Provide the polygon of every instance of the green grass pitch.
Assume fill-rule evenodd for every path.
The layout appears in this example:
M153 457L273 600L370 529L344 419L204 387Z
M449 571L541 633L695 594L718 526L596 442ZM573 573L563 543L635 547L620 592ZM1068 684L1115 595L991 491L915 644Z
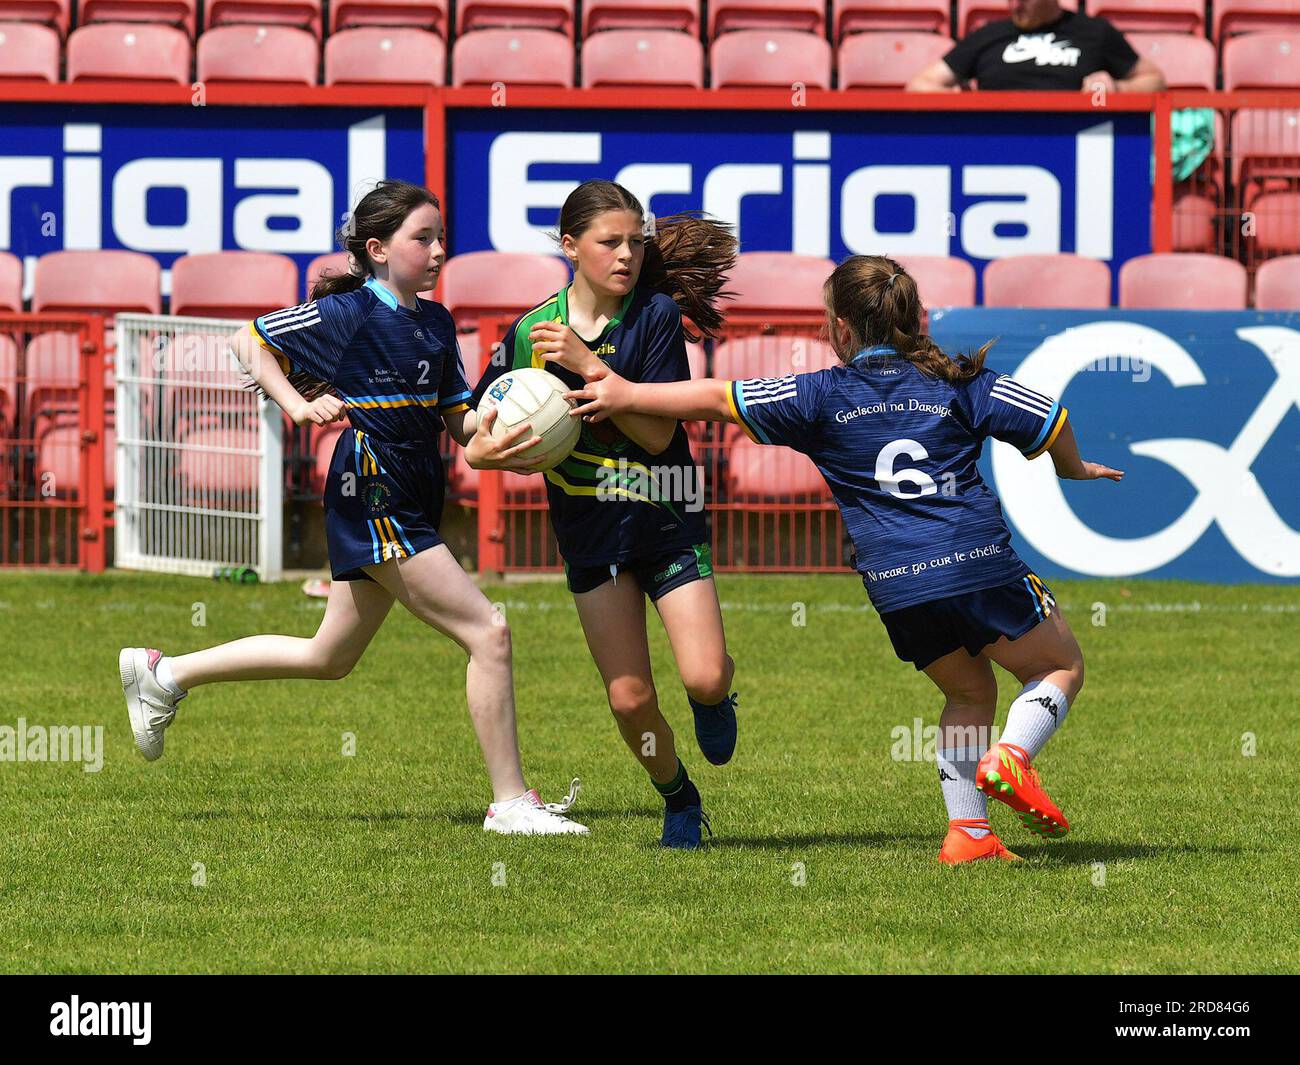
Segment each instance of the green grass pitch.
M855 577L719 577L730 644L739 666L741 738L733 764L717 770L703 761L661 628L650 625L660 697L718 834L707 852L670 854L657 849L662 804L618 738L566 591L550 582L488 587L513 624L524 770L547 799L559 798L573 774L585 781L576 815L593 829L588 839L503 839L480 831L488 791L465 708L461 651L397 608L354 674L340 682L269 682L199 688L183 705L161 761L149 765L135 752L115 670L118 646L144 643L177 653L259 631L311 635L323 608L290 585L249 588L161 576L8 574L0 585L0 634L9 650L9 698L0 724L104 725L104 767L95 774L74 763L0 763L0 970L23 972L741 971L1038 972L1300 971L1295 906L1300 746L1295 677L1300 673L1300 598L1288 587L1219 587L1168 582L1053 582L1087 657L1087 688L1038 764L1074 830L1054 843L1028 835L1005 807L991 803L994 827L1025 862L948 869L935 861L946 821L932 762L895 760L897 728L936 722L940 702L927 680L895 659ZM1001 721L1015 683L1002 674ZM355 755L344 756L344 733L355 734Z

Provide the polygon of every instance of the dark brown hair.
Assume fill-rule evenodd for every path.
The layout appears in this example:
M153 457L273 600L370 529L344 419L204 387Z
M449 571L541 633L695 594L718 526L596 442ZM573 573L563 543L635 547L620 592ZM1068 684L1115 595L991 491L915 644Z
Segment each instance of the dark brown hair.
M361 199L336 234L336 240L349 255L349 270L345 273L323 273L312 287L309 301L358 289L374 274L374 266L365 250L366 242L373 237L385 242L391 238L415 208L428 204L440 210L438 198L425 187L395 179L383 179ZM287 381L309 402L326 394L337 394L328 384L300 370L293 370L287 374ZM266 395L259 386L253 385L260 394Z
M414 209L426 204L440 210L439 200L431 191L422 186L395 179L383 179L359 201L336 234L337 243L349 254L349 272L341 274L327 273L322 275L312 287L309 299L316 300L324 296L351 291L361 287L367 278L374 275L374 267L365 251L367 241L373 237L381 241L389 240Z
M721 327L724 318L714 305L716 301L735 295L722 289L735 262L738 243L731 227L697 212L687 212L654 220L653 232L648 234L638 285L669 295L682 313L702 334L713 337ZM560 214L558 235L579 238L602 212L629 211L644 219L646 214L639 200L623 186L606 180L592 180L581 184L567 197ZM686 335L693 343L701 339L688 329Z
M825 283L823 293L828 315L828 327L834 344L836 333L834 318L843 318L850 332L850 350L836 352L845 363L864 348L879 345L890 345L927 375L955 383L970 381L983 370L985 360L993 341L988 342L972 355L959 355L954 359L940 349L929 336L921 331L922 306L915 280L898 262L883 256L856 255L847 259L835 269Z

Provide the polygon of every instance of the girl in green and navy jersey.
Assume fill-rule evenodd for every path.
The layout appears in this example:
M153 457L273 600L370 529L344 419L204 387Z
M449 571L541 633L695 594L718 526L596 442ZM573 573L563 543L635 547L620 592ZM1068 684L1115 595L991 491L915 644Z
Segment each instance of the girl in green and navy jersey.
M692 710L700 749L715 766L729 762L736 744L735 694L728 695L736 666L727 652L702 505L703 485L680 421L632 414L600 425L585 425L572 455L546 475L550 514L581 623L622 736L666 800L663 846L697 848L707 823L697 789L678 756L672 731L660 709L652 676L645 617L645 598L653 602L665 627ZM606 366L635 381L675 381L689 378L682 314L707 333L722 324L714 305L737 245L728 228L690 215L659 221L657 235L646 237L643 207L629 191L609 181L589 181L567 198L560 215L561 246L575 273L572 283L517 319L470 401L474 408L501 374L520 367L546 367L576 389L584 383L580 374L547 362L544 356L567 352L569 364L592 374Z

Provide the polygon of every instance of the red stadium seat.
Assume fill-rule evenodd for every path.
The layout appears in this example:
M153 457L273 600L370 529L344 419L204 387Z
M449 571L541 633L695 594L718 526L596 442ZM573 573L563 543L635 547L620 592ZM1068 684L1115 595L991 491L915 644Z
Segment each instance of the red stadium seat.
M1252 259L1256 259L1300 252L1300 192L1292 190L1266 191L1252 200L1250 207L1253 224L1249 238Z
M958 257L915 255L891 256L914 278L922 302L925 307L967 307L975 306L976 276L975 269L969 261Z
M160 268L156 259L150 255L124 250L102 250L98 251L58 251L45 254L36 262L32 311L52 313L103 313L136 312L157 314L161 312Z
M506 498L511 502L538 502L545 498L546 488L546 481L543 475L527 475L506 471L503 475ZM479 483L480 471L470 466L465 459L462 449L456 448L453 462L452 479L457 491L472 499L477 499Z
M212 425L197 428L178 440L186 446L180 451L177 472L181 500L184 505L212 505L214 497L218 499L257 493L260 481L259 430L256 423L248 422L231 426Z
M61 37L66 35L70 24L72 4L71 0L0 0L0 22L30 22L46 24L56 29Z
M18 370L18 343L12 336L0 332L0 437L11 437L20 434L16 433L17 418L17 397L19 385ZM0 453L0 463L4 460Z
M642 87L663 87L702 88L704 84L704 50L699 40L686 34L667 30L610 30L592 36L582 44L580 56L583 87L629 88Z
M310 300L312 290L317 280L325 274L341 274L349 272L349 256L347 252L341 251L325 254L317 257L309 263L305 277L305 287L303 295L304 300Z
M491 85L496 84L572 87L574 83L574 49L571 40L548 30L526 29L483 29L464 34L454 42L452 54L452 82L454 86Z
M1105 18L1123 32L1141 31L1194 34L1204 37L1205 3L1201 0L1090 0L1087 11L1089 15Z
M481 315L490 314L514 317L535 306L568 284L570 276L567 266L559 258L538 254L483 251L463 254L447 260L441 274L443 301L459 328L475 328Z
M60 39L57 31L52 27L35 23L0 23L0 83L15 80L41 80L54 83L59 81L60 59Z
M724 34L713 42L710 49L710 62L713 88L768 87L788 87L797 83L813 88L827 89L831 86L832 54L830 45L824 38L808 33L789 31L741 30Z
M323 494L329 469L338 439L344 432L348 432L351 428L348 422L345 420L324 426L312 428L310 443L312 466L309 473L309 483L313 492L319 495Z
M191 43L185 31L170 26L141 23L98 23L79 27L70 34L67 43L67 81L119 79L142 81L163 81L190 85Z
M752 441L736 426L734 433L728 433L730 446L724 453L727 459L726 473L728 499L734 502L761 502L782 500L809 502L826 500L831 497L826 482L809 457L788 448L766 446Z
M1250 33L1223 41L1223 77L1225 90L1249 89L1300 88L1300 23L1294 33L1287 34L1266 32Z
M709 0L709 35L711 40L724 33L739 30L792 31L811 33L825 37L825 0Z
M207 0L205 8L205 28L235 24L254 24L260 26L296 27L308 31L319 40L322 32L322 0Z
M1219 256L1190 253L1147 254L1130 259L1121 266L1119 277L1120 308L1197 310L1223 309L1228 310L1244 309L1246 305L1247 274L1244 266L1234 260Z
M1172 249L1177 252L1213 252L1216 246L1215 223L1220 210L1216 200L1197 193L1179 194L1176 190L1172 218Z
M949 4L944 0L835 0L833 11L834 26L833 39L842 43L847 35L868 31L912 31L948 35L950 31Z
M93 22L143 22L169 24L184 29L191 39L195 35L197 0L81 0L78 17L78 24L83 25Z
M960 39L989 22L1003 20L1009 17L1007 3L1003 0L957 0L957 25L958 31L955 36ZM1061 0L1060 7L1065 10L1074 11L1080 9L1081 5L1073 0Z
M318 41L308 31L287 26L224 25L208 30L199 37L197 49L197 79L202 82L251 81L316 85L320 58Z
M945 55L953 46L952 39L935 33L898 31L887 33L857 33L843 40L839 48L839 88L844 89L902 89L917 72Z
M726 317L762 315L772 316L795 315L803 317L824 315L823 286L836 265L831 259L780 252L752 252L738 255L735 267L730 271L725 290L736 294L734 299L721 304Z
M1256 273L1254 307L1261 311L1300 311L1300 255L1290 255L1273 259L1260 265Z
M541 29L557 31L573 38L575 5L574 0L460 0L457 13L457 35L473 30L503 27Z
M698 38L699 31L701 0L585 0L583 7L583 36L612 29L652 29L682 31Z
M1300 0L1215 0L1213 5L1214 15L1214 39L1223 44L1226 37L1239 33L1262 32L1269 31L1287 33L1300 32Z
M1177 33L1130 33L1125 36L1138 55L1151 60L1161 69L1169 89L1215 89L1217 69L1217 55L1214 45L1203 37Z
M12 254L7 252L0 252L0 311L22 312L23 307L22 285L23 281L23 262Z
M262 314L297 304L298 268L291 258L277 254L242 251L225 251L181 256L172 266L171 314L247 320Z
M330 7L330 34L349 27L368 26L400 26L431 31L445 40L448 36L449 10L448 0L332 0Z
M1243 205L1249 206L1252 190L1245 187L1254 183L1277 179L1291 181L1300 178L1300 110L1264 109L1245 108L1233 115L1231 122L1232 161L1233 183L1240 189L1244 189Z
M446 46L441 37L422 29L369 26L344 30L329 37L324 46L324 84L416 84L441 86L445 84Z
M1111 306L1111 271L1105 262L1071 254L1050 255L1018 255L990 261L985 267L983 305L987 307L1009 307L1087 309L1107 308Z
M840 363L830 343L810 335L773 334L738 338L719 343L715 349L713 376L718 379L727 380L756 377L777 377L792 373L803 373L829 368Z
M74 408L38 418L33 431L36 453L35 473L39 484L50 474L53 495L41 494L43 500L54 503L77 496L80 478L81 432L77 414ZM114 413L110 410L106 417L103 453L105 496L111 498L115 485L116 462Z

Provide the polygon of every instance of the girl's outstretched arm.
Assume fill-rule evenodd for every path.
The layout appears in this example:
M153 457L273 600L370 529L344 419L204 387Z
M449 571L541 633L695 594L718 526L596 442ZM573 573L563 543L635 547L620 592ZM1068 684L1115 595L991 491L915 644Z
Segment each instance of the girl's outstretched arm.
M631 382L608 370L604 375L588 382L584 389L567 393L565 397L574 400L579 404L571 413L595 422L620 413L637 413L686 420L736 421L730 398L731 382L708 378L662 383Z
M1124 476L1123 472L1103 465L1083 460L1080 455L1070 422L1067 418L1048 452L1052 459L1058 477L1065 479L1088 480L1106 478L1119 482Z

